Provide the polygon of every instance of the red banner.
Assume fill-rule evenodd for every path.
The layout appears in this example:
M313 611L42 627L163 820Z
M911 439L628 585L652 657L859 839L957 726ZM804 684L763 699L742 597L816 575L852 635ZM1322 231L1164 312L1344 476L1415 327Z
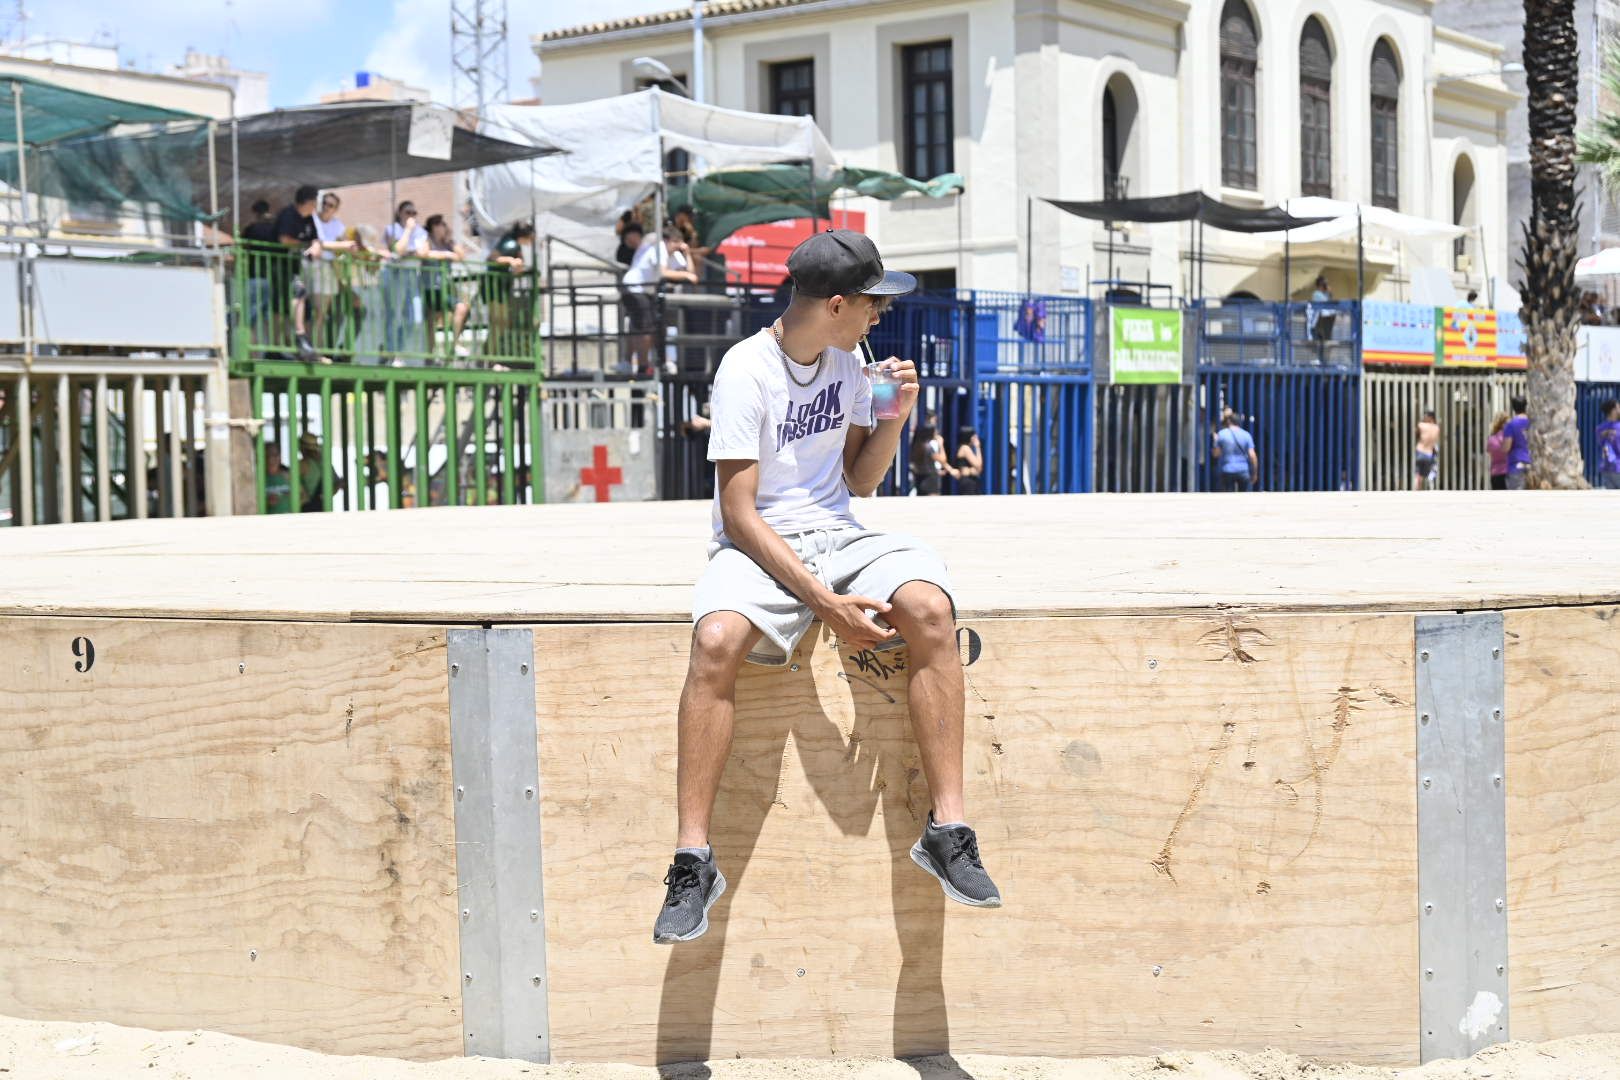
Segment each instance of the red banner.
M817 227L824 229L829 225L828 219L823 218L814 223L809 219L794 219L747 227L734 233L719 245L718 252L725 256L728 272L739 275L742 283L749 286L775 288L786 278L785 262L791 251ZM864 232L866 215L863 211L835 210L830 224L834 227Z

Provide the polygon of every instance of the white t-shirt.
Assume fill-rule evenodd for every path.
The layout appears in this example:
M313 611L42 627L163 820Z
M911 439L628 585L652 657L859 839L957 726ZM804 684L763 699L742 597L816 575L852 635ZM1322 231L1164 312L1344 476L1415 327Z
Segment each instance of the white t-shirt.
M622 276L623 283L634 291L643 292L653 292L661 277L660 263L673 269L686 269L684 257L676 255L673 259L664 243L644 242L636 251L629 268Z
M341 220L335 216L329 221L323 221L317 213L314 220L318 238L324 243L343 240L346 229ZM322 257L325 261L332 261L335 256L333 252L323 250Z
M871 391L862 360L854 354L828 347L819 373L807 387L791 381L772 333L768 328L728 349L716 374L711 397L712 426L708 452L708 460L750 460L760 462L756 506L765 522L780 534L820 528L860 527L850 511L850 492L845 479L843 456L848 427L872 425ZM714 539L725 540L718 485L711 515ZM793 364L793 379L805 381L815 367Z

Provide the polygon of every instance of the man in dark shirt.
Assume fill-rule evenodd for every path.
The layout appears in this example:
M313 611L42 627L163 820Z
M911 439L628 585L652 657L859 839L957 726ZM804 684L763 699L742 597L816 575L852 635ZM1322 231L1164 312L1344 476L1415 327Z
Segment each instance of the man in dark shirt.
M273 223L277 242L287 249L286 253L275 258L272 267L272 309L284 317L290 305L293 314L294 332L300 359L309 359L317 355L307 335L305 324L306 292L304 282L298 272L304 257L319 257L321 249L314 221L318 191L314 186L302 185L295 192L293 203L280 212Z
M246 306L245 314L251 340L257 343L265 340L266 327L271 315L271 284L269 263L273 260L272 246L277 243L275 224L268 200L260 199L251 204L253 220L241 229L241 240L245 242L238 250L236 257L241 261L247 285Z
M525 287L514 301L515 278L526 270L523 244L533 242L534 226L527 222L519 222L502 234L488 253L486 270L480 277L480 295L487 308L489 331L484 350L486 354L521 357L530 355L528 335L530 320L526 316L532 291Z

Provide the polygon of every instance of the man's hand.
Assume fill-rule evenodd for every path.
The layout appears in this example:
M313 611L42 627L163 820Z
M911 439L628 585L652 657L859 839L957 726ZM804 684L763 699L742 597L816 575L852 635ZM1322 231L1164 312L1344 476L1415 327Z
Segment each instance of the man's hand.
M884 366L889 373L900 380L898 396L902 411L900 422L909 417L920 396L920 384L914 362L891 356L885 361Z
M891 604L858 595L834 595L817 607L816 614L835 634L841 642L860 649L872 648L894 637L897 632L892 628L880 627L866 615L866 609L873 609L879 614L885 614L891 610Z

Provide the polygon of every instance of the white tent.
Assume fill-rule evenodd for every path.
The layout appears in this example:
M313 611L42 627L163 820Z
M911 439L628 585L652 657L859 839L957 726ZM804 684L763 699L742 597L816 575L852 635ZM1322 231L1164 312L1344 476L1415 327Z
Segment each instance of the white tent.
M534 217L538 234L555 236L608 260L617 244L612 227L619 212L641 200L663 182L663 156L669 149L682 148L708 170L793 161L810 161L818 174L829 174L836 166L832 148L811 118L758 114L701 104L654 88L623 96L563 106L495 106L487 110L481 130L504 139L557 146L567 153L480 170L472 185L475 208L486 226L496 227Z
M1281 207L1294 217L1331 219L1288 231L1287 239L1296 245L1329 240L1356 238L1359 229L1366 238L1395 240L1408 244L1452 240L1471 231L1466 227L1398 212L1387 208L1316 196L1284 200ZM1282 233L1268 234L1281 240Z
M1620 277L1620 247L1605 249L1579 260L1575 268L1575 278L1578 283L1600 284L1611 278Z

